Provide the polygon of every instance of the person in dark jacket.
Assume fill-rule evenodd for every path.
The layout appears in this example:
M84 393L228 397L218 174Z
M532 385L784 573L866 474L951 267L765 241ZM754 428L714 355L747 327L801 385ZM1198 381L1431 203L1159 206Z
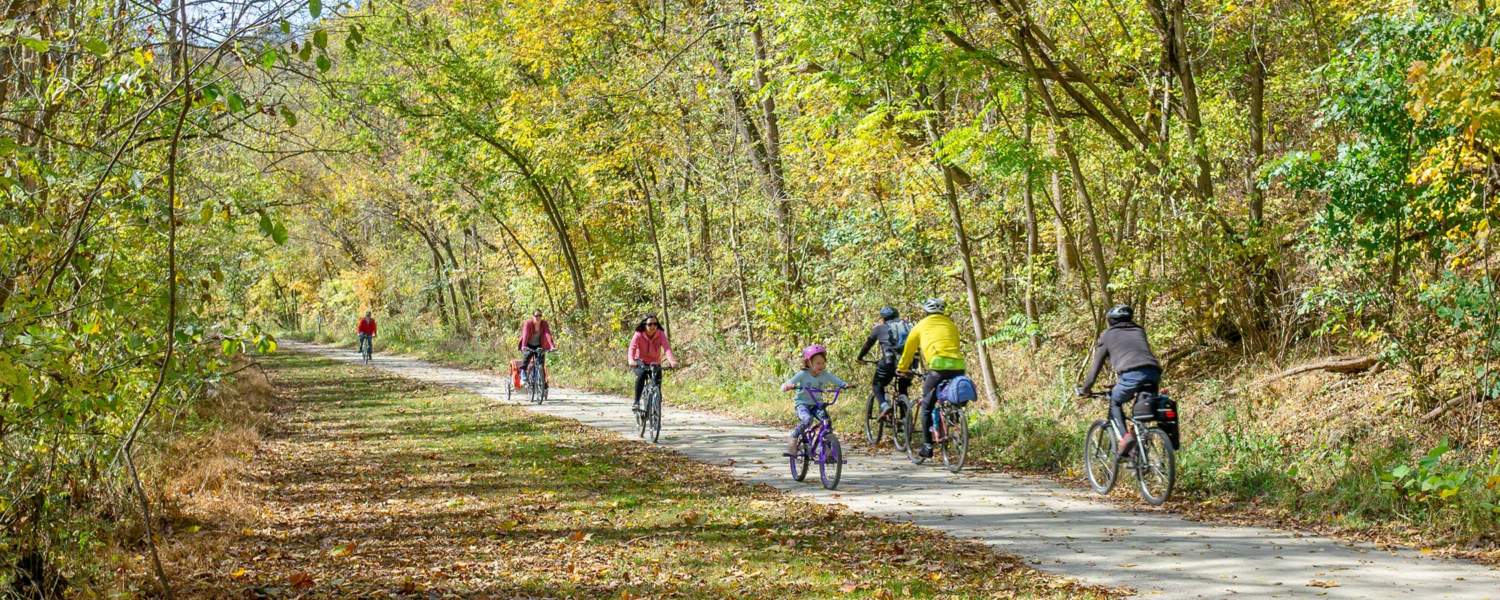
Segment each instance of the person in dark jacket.
M878 346L879 354L875 362L875 368L872 380L872 389L878 401L882 418L890 411L891 406L887 397L886 388L896 376L896 363L903 349L900 345L905 333L909 332L911 325L899 320L899 312L894 308L889 306L879 309L881 322L872 328L857 358L864 362L870 351ZM898 394L908 394L910 378L902 378L897 381Z
M1159 389L1162 373L1160 362L1151 351L1145 330L1133 321L1133 309L1127 305L1117 305L1107 313L1108 327L1099 337L1093 352L1092 364L1078 392L1080 396L1089 394L1107 358L1117 381L1110 392L1110 418L1120 430L1126 429L1122 407L1142 391ZM1133 432L1127 432L1120 441L1117 450L1123 456L1135 440Z

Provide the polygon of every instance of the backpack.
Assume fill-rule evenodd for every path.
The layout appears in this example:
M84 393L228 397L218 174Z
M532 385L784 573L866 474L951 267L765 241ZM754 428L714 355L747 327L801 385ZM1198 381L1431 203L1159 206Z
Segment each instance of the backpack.
M939 390L940 400L945 403L961 406L977 399L977 389L973 380L964 375L960 375L951 380L943 388Z
M887 353L899 356L906 343L913 326L911 322L905 319L901 319L885 323L888 329L887 334Z

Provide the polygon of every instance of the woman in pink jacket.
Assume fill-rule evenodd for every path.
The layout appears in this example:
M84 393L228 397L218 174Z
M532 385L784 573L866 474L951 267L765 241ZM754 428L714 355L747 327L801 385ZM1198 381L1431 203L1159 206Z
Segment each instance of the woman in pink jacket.
M543 370L545 367L545 353L555 350L556 346L550 328L549 322L542 318L541 310L535 310L531 319L526 320L521 327L518 349L523 352L523 359L521 369L523 384L531 362L534 358L541 361Z
M641 394L648 375L659 386L661 382L661 368L664 362L669 367L676 367L676 362L672 353L666 332L662 330L655 313L647 315L638 325L628 347L628 364L635 369L636 379L633 409L639 411Z

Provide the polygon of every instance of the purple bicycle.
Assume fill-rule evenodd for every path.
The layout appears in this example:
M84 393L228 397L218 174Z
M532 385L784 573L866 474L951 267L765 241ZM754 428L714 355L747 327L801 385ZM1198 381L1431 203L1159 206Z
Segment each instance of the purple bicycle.
M796 388L807 393L816 401L813 411L815 423L802 430L798 451L789 460L792 476L795 481L803 481L811 464L815 462L819 465L821 482L824 488L831 490L836 488L840 480L844 458L840 444L833 429L832 419L826 410L837 402L840 394L846 387L828 389L807 387ZM832 398L826 403L821 401L821 394L832 392Z

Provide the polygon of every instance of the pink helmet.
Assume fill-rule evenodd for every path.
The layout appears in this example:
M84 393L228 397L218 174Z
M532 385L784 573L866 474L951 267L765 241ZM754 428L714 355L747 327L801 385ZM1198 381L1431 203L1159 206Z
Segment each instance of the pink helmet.
M802 354L804 363L809 362L814 357L820 354L826 355L827 351L826 347L821 344L813 344L803 349Z

